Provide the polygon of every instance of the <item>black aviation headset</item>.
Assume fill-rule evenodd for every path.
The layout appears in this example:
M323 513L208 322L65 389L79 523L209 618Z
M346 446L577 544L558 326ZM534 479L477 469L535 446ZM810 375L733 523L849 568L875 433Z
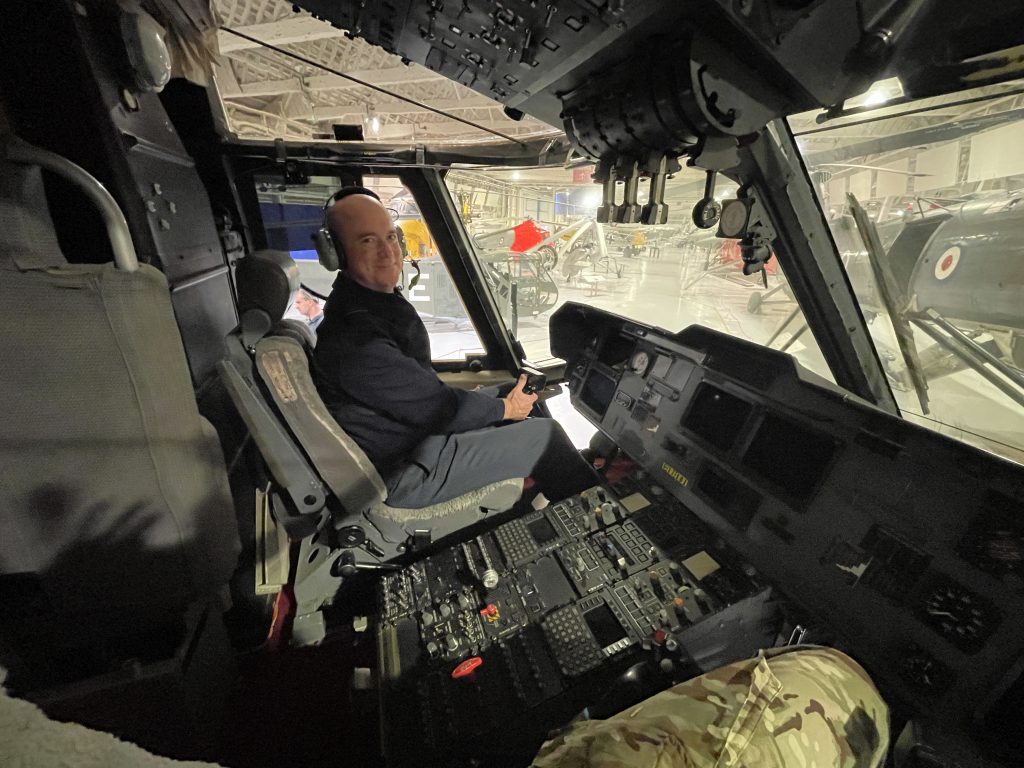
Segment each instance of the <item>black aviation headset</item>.
M340 200L350 195L359 194L367 195L382 203L379 195L367 188L360 186L342 187L326 200L323 206L323 216L321 226L313 236L314 246L317 252L319 263L326 269L330 271L342 271L346 269L347 261L342 243L327 227L327 217L329 209ZM407 248L403 231L400 226L396 228L403 260L407 258ZM410 290L417 285L420 277L420 268L417 262L413 260L412 264L416 273L408 286Z
M338 201L348 196L356 194L367 195L379 201L380 197L372 190L359 186L343 187L326 200L323 206L323 217L321 227L313 236L314 245L317 252L320 264L329 271L335 271L344 270L347 266L345 253L341 242L327 227L327 217L329 209Z

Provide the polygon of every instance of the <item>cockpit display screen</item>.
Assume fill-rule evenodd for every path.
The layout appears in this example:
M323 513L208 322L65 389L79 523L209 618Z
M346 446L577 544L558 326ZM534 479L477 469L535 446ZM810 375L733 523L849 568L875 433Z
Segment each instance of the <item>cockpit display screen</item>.
M797 501L806 502L815 491L836 451L836 445L831 438L807 429L792 421L767 414L758 428L743 458L745 464L779 487Z
M982 498L982 507L971 522L967 532L958 545L958 550L962 557L979 569L998 575L1010 573L1024 574L1024 521L1020 504L1004 494L989 489Z
M602 417L616 391L616 381L598 370L592 369L583 384L580 394L580 400L595 413Z
M626 633L618 620L606 604L602 603L586 612L582 615L601 648L605 648L626 637Z
M617 334L608 336L601 346L597 356L600 361L611 368L620 368L625 362L633 351L637 341L632 338Z
M681 425L722 450L729 451L744 425L752 408L749 403L703 381L698 388L692 404Z

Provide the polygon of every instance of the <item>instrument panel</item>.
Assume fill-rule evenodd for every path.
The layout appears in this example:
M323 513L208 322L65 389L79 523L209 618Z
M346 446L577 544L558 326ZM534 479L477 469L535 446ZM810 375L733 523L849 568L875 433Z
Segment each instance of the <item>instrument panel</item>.
M770 588L710 530L641 470L618 480L513 519L383 577L379 584L378 654L380 662L383 741L388 765L528 765L551 729L574 719L584 708L605 707L610 715L638 699L631 686L642 677L659 690L773 644L779 616Z
M1024 476L1021 467L885 413L797 367L790 357L695 325L674 335L581 305L565 305L552 319L553 352L568 361L572 403L677 499L771 581L790 600L836 634L871 673L894 710L998 740L1009 734L984 731L993 714L1021 699L1024 634L1017 618L1024 609Z

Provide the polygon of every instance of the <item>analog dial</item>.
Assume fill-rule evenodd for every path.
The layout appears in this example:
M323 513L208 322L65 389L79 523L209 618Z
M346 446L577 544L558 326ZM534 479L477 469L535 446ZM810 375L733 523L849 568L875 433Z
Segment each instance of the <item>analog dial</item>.
M917 646L910 646L900 655L899 670L901 677L914 688L924 693L935 694L941 693L952 681L953 675L948 668L925 651Z
M749 212L746 204L739 200L732 200L725 203L723 207L719 223L719 227L723 236L731 238L740 237L745 233Z
M960 585L950 581L944 580L928 592L921 606L921 617L934 629L953 643L966 650L977 650L992 631L997 618L995 610L984 600Z
M650 363L650 357L648 353L642 350L635 352L630 361L630 369L640 375L643 376L646 372Z

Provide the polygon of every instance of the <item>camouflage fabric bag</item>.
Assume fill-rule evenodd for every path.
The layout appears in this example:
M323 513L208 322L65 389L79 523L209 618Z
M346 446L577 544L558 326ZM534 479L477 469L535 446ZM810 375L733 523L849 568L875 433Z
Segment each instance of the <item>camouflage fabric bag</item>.
M543 745L532 765L536 768L748 768L800 767L871 768L883 764L889 743L888 709L867 674L856 662L834 648L797 646L762 651L757 657L730 664L670 688L606 720L579 721Z

